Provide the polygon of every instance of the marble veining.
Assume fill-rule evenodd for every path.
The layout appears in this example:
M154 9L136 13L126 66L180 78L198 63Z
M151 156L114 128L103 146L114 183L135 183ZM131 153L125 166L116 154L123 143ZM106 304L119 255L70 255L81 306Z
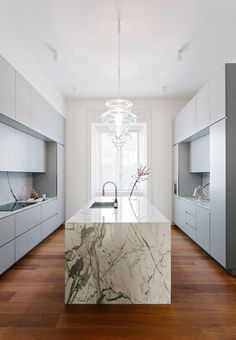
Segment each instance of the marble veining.
M153 222L153 214L150 222L143 222L136 221L136 222L125 221L116 223L90 222L82 221L82 214L76 214L77 218L72 218L66 223L65 234L65 303L71 304L170 304L171 296L170 235L170 222L152 208L152 213L156 212L155 216L159 216L160 221Z
M157 222L169 223L168 219L162 214L154 207L150 203L145 197L136 197L130 201L128 197L118 197L118 209L109 208L107 209L89 209L90 205L95 201L112 201L112 198L98 196L93 198L88 204L73 215L68 221L68 223L81 223L79 222L88 223L94 222L97 223L124 223L145 222L149 223L159 221Z
M24 200L31 196L30 195L32 188L32 175L31 173L9 172L9 179L14 193L18 200ZM7 177L7 172L1 172L0 170L0 205L5 204L10 202L14 202L14 198L11 193Z

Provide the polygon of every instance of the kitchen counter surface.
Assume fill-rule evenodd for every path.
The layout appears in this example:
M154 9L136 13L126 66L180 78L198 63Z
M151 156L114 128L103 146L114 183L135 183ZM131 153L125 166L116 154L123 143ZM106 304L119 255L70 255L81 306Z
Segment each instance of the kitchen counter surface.
M41 201L43 200L40 198L37 200L35 200L36 203L26 207L24 207L20 209L13 211L0 211L0 219L2 219L9 216L19 213L28 209L30 209L34 207L45 203L49 201L57 199L57 197L47 197L45 201ZM20 201L20 200L17 202L27 202L27 200L25 201Z
M210 200L206 199L201 199L199 202L198 198L194 197L185 197L179 196L179 198L184 200L187 201L188 201L196 205L200 206L209 210L210 210Z
M68 223L132 223L136 222L141 223L169 223L168 219L152 205L149 202L145 197L134 197L130 201L128 197L118 197L118 209L110 208L102 209L104 208L90 208L91 204L96 201L97 202L112 202L115 200L110 197L95 196L85 207L81 209L72 216L67 222Z
M171 300L171 231L170 222L143 197L138 197L131 200L126 197L118 197L118 208L116 212L114 208L102 209L89 209L90 205L95 201L111 201L111 198L97 197L67 221L65 227L65 304L168 304Z

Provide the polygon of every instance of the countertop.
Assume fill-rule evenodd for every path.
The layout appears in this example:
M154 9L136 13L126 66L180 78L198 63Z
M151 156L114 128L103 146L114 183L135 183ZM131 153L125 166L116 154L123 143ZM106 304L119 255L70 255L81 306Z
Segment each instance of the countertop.
M210 203L211 203L209 199L204 199L204 198L200 200L199 201L197 197L185 197L179 196L179 198L184 200L187 201L188 201L194 204L210 210Z
M49 201L57 199L57 197L47 197L45 201L41 201L43 200L40 198L37 200L34 201L37 202L37 203L14 211L0 211L0 219L13 215L34 207L45 203ZM17 202L27 202L27 200L25 201L20 201L20 200Z
M170 221L160 212L153 206L150 203L145 197L134 197L130 199L127 197L118 197L118 209L110 208L102 209L104 208L90 208L91 204L96 201L97 203L98 201L111 202L115 200L110 197L96 196L83 208L74 214L66 223L170 223Z

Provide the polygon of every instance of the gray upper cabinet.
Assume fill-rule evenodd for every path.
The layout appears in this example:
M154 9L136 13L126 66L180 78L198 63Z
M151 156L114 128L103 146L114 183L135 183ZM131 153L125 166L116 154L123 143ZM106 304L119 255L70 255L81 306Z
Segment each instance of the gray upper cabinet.
M0 171L12 171L27 172L27 135L19 131L4 124L0 124L0 146L1 144L0 153Z
M189 171L192 173L197 173L210 172L210 149L209 134L205 136L197 139L193 141L189 144Z
M30 127L30 86L29 84L20 74L16 72L16 115L15 117L17 121L29 127Z
M207 82L207 84L197 93L196 98L196 123L195 132L197 132L209 126L210 122L210 97L209 82Z
M0 113L1 113L11 118L15 119L15 71L13 67L11 67L0 55Z
M51 122L50 121L50 116L48 110L46 101L40 95L37 91L32 88L31 89L31 128L36 131L48 137Z
M29 172L35 172L39 173L47 171L46 170L46 149L45 142L41 140L28 135L28 146L27 144L28 150L28 156L27 154L28 160L28 166L27 168Z
M31 91L31 128L43 135L55 141L64 145L65 143L65 121L63 117L49 104L47 102L37 91L32 88Z
M45 142L33 137L26 134L18 130L1 123L0 124L0 146L1 144L0 153L0 171L30 172L46 172L45 149Z
M3 119L1 121L15 128L18 128L15 122L18 122L31 129L34 131L29 131L21 126L19 126L19 129L35 136L35 131L42 135L53 141L55 141L63 145L65 144L65 119L40 95L19 73L0 56L0 110L1 118L3 118L2 114L14 120L7 119L9 120Z
M175 119L175 131L174 135L175 137L174 144L178 143L194 134L195 130L195 125L196 105L196 99L194 96L186 105L177 115Z
M212 124L225 117L226 115L226 79L225 68L224 66L215 76L215 77L210 80L210 124Z

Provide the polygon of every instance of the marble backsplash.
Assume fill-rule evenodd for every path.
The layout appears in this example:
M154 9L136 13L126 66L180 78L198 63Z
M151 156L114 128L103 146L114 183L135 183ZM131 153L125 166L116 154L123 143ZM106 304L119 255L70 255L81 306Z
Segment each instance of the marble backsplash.
M17 199L17 200L21 200L28 199L30 196L32 190L33 182L32 175L31 173L9 172L9 178L10 182L13 192ZM7 176L7 172L0 172L0 205L12 202L15 200L11 192Z

